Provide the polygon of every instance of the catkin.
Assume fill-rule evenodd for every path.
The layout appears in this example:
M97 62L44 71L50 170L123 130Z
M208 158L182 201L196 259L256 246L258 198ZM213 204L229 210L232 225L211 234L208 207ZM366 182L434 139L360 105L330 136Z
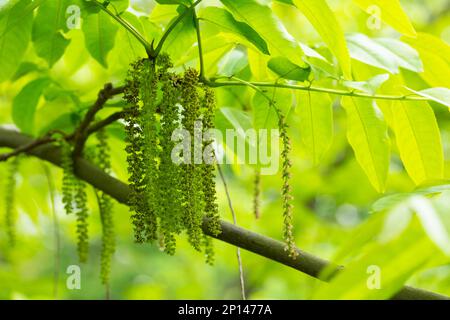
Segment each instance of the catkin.
M108 284L110 279L111 267L111 260L115 250L115 239L113 213L113 203L111 197L103 192L98 192L97 195L99 209L102 227L102 238L101 261L101 273L100 271L101 279L103 284ZM98 152L96 161L100 169L102 169L105 173L110 174L111 172L111 166L110 151L106 131L103 129L96 133L98 144L97 148Z
M144 159L144 140L142 127L140 122L142 115L140 95L140 74L142 73L144 64L142 59L132 64L128 75L124 97L127 103L125 115L126 146L125 150L127 154L128 172L128 180L131 191L128 201L131 211L133 212L131 216L134 232L136 242L141 243L146 241L146 216L149 209L148 203L144 200L146 187Z
M70 144L64 140L60 141L61 159L61 166L63 170L62 187L62 200L66 213L69 214L73 213L73 205L75 188L76 180L74 174L74 170L72 154L72 149Z
M159 137L160 147L159 157L160 161L159 166L159 178L157 190L158 194L159 204L157 208L157 215L160 220L161 227L164 231L164 251L170 254L175 254L176 240L174 234L180 233L183 225L181 213L181 190L179 185L180 171L180 167L173 162L171 156L175 143L172 139L172 133L179 127L180 123L179 101L180 93L176 85L178 79L177 75L167 72L172 66L167 56L164 55L159 57L158 63L160 67L158 74L163 95L161 104L159 106L161 115L160 122L160 133Z
M203 149L211 151L209 153L204 155L205 158L201 166L202 172L204 204L204 213L208 220L207 226L212 234L216 236L221 233L220 218L218 210L217 198L216 194L215 169L216 160L212 145L214 141L212 136L208 136L208 131L214 127L215 100L214 93L210 88L204 88L203 109L203 135L209 138L203 142Z
M88 236L88 212L87 203L86 184L80 180L76 180L76 188L74 200L75 204L75 211L77 223L76 225L77 241L77 248L79 259L81 263L87 262L88 256L89 247Z
M192 140L191 141L190 154L184 155L186 163L182 163L183 199L184 216L183 219L190 244L197 250L201 251L202 229L202 209L203 205L201 179L202 172L199 166L195 165L195 142L199 143L197 133L195 129L196 122L199 118L200 114L200 103L197 89L198 81L198 74L196 70L192 69L187 69L182 80L181 96L182 98L183 115L182 122L183 128L189 132Z
M8 165L8 169L5 188L5 224L7 237L9 242L10 246L14 246L16 241L16 233L15 229L16 219L16 212L14 206L15 195L16 181L16 177L18 170L19 162L19 158L15 157L9 161Z
M282 201L283 211L284 227L283 233L286 244L286 249L291 257L295 258L298 254L296 249L295 240L293 232L293 207L292 203L293 198L291 194L290 178L291 178L290 170L292 166L290 158L291 145L287 130L288 126L284 116L280 110L277 110L279 120L278 124L280 132L280 136L282 143L282 151L281 155L282 159Z

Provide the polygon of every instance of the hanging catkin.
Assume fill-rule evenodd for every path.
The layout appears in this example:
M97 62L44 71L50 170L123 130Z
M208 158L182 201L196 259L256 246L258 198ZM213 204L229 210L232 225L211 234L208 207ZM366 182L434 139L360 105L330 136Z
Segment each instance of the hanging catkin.
M133 213L131 217L134 229L135 241L141 243L147 240L146 230L148 230L148 222L146 218L150 209L149 204L145 199L146 188L146 167L144 164L144 138L143 129L141 125L142 115L142 104L140 99L141 81L141 74L144 69L144 63L142 59L132 64L128 75L124 97L127 102L125 117L126 124L125 128L126 134L126 148L128 168L128 176L129 186L131 190L128 201L130 208ZM156 221L152 221L154 229L156 227Z
M69 214L73 213L73 206L74 196L76 181L74 174L73 160L72 155L72 149L70 144L64 140L59 141L61 153L61 166L63 170L62 187L62 200L66 213Z
M190 154L184 154L185 163L180 166L182 167L183 205L184 210L183 219L187 233L189 242L195 249L200 251L201 247L201 242L203 233L201 228L202 224L203 202L202 187L201 183L202 179L202 175L201 168L194 163L196 159L195 144L202 143L201 141L198 141L198 130L195 129L197 120L199 120L200 112L200 103L197 89L198 83L198 74L196 70L192 69L188 69L185 73L182 82L181 94L183 111L183 115L182 122L183 128L189 132L191 139Z
M181 207L180 167L172 161L172 151L175 147L175 143L172 139L172 134L180 125L179 99L180 93L177 87L178 77L173 73L169 73L168 70L172 65L169 59L166 55L161 55L158 60L159 69L158 73L162 92L162 100L159 107L161 115L160 120L160 133L159 137L160 147L159 179L157 188L159 203L157 209L157 215L160 220L162 236L164 240L164 250L169 254L174 254L176 242L174 234L180 233L183 227Z
M290 158L291 145L287 130L288 126L285 120L285 117L281 111L277 110L279 122L278 123L282 145L282 151L281 155L282 161L282 195L284 227L283 233L289 255L294 258L298 255L296 248L293 230L293 215L292 210L293 210L291 190L290 181L291 176L290 171L292 164Z
M204 155L203 164L201 165L202 173L202 181L204 201L204 213L208 222L207 226L212 234L216 236L221 232L220 219L218 208L216 192L215 171L215 167L216 161L213 147L212 145L214 141L209 130L214 128L215 99L213 90L204 87L204 97L202 102L203 120L203 132L204 140L203 145ZM206 154L207 149L210 153Z
M111 260L115 250L115 239L113 213L113 203L111 197L103 192L98 191L97 196L102 228L102 238L101 261L101 279L103 284L108 284L110 279L111 265ZM96 161L100 169L102 169L105 173L110 174L111 172L111 167L110 150L108 142L108 138L105 130L103 129L96 133L98 142L97 149L97 157Z

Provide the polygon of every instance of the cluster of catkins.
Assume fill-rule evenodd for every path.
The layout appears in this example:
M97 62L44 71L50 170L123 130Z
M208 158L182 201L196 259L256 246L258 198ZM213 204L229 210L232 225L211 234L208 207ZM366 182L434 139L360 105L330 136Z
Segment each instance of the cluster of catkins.
M132 64L127 81L125 96L127 103L126 122L127 144L126 149L131 193L129 198L136 243L159 241L165 253L174 254L176 245L176 235L185 232L191 245L198 251L204 250L208 262L212 262L212 248L209 238L205 236L202 227L205 224L211 234L219 234L221 230L217 203L216 199L214 161L197 164L193 162L194 150L194 143L189 144L192 152L179 156L185 160L180 163L173 162L172 156L174 148L178 142L172 139L173 133L178 129L186 129L193 141L198 131L193 129L200 120L204 132L213 127L215 100L212 90L200 84L198 73L193 69L188 69L181 75L171 71L172 65L167 55L160 55L156 61L145 59ZM214 141L202 141L204 148ZM211 153L208 157L215 157L211 147ZM191 158L186 162L186 156Z

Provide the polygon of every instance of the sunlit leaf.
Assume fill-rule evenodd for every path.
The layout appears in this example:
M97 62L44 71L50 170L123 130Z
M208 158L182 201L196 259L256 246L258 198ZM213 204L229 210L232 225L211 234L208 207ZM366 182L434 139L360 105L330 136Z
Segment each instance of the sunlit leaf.
M437 88L431 88L418 91L417 91L411 89L407 89L419 95L429 99L446 106L450 108L450 89L446 88L439 87Z
M304 81L308 80L311 71L311 67L301 67L293 63L288 59L284 57L276 57L269 60L268 64L268 68L270 69L283 79L298 81Z
M440 134L434 113L430 106L425 102L413 102L398 102L394 103L392 110L394 121L394 130L398 147L402 161L409 175L416 184L420 184L428 180L443 179L443 153Z
M318 164L331 145L333 138L333 117L332 102L330 98L326 95L310 92L300 92L297 94L298 102L296 109L300 117L300 138L314 164Z
M266 41L253 29L246 23L235 20L233 16L226 10L221 8L212 7L208 7L201 11L199 15L200 19L201 19L219 27L221 32L232 33L238 35L254 45L260 51L265 54L269 54L269 52Z
M116 34L117 34L118 27L105 12L101 11L97 13L89 14L83 21L82 28L85 38L86 47L93 58L99 62L103 67L107 68L107 56L114 46Z
M291 61L304 67L305 66L301 58L303 54L302 50L299 45L291 35L287 31L280 21L276 18L268 6L262 5L255 0L242 0L238 1L230 0L220 0L232 13L234 17L238 20L246 23L254 29L266 42L272 55L277 56L283 56L290 59Z
M338 59L345 78L352 79L350 58L343 32L334 14L325 0L293 0L294 4L300 9L321 36L323 40Z
M351 57L365 63L388 71L393 74L399 73L399 68L401 67L416 72L421 72L423 69L422 63L417 52L412 48L406 44L398 40L381 38L377 39L372 39L365 35L361 34L353 34L347 36L347 41Z
M347 114L347 137L355 153L356 158L372 184L378 192L384 192L389 165L390 151L390 145L387 133L387 125L371 99L361 99L349 97L345 97L342 102Z
M402 8L399 0L353 0L361 9L366 10L370 9L374 7L380 11L380 15L375 17L380 19L391 26L399 32L408 36L414 37L417 34L409 18L405 12ZM373 14L373 10L371 13Z
M46 60L51 68L61 57L69 44L70 41L61 33L68 30L66 22L66 9L72 3L68 0L56 0L54 1L45 1L39 8L33 24L33 29L32 36L35 48L38 55Z

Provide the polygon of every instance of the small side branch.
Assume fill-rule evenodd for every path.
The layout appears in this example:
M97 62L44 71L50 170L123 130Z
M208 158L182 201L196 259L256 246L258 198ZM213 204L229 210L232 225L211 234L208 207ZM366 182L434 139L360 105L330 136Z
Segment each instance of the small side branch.
M411 101L429 101L430 99L416 95L374 95L360 92L341 90L329 88L309 86L304 86L285 83L257 82L249 82L233 77L234 81L216 81L225 77L221 77L219 78L213 78L210 80L203 79L203 82L207 85L211 87L243 86L251 86L255 88L276 88L297 90L315 92L327 93L332 95L347 96L358 98L363 98L379 100Z
M125 87L119 87L115 88L109 83L104 85L104 87L98 94L97 100L91 107L88 111L80 124L76 130L74 135L75 143L74 150L73 154L75 158L81 155L86 141L88 137L87 129L92 121L95 119L95 116L109 99L116 95L124 92Z

